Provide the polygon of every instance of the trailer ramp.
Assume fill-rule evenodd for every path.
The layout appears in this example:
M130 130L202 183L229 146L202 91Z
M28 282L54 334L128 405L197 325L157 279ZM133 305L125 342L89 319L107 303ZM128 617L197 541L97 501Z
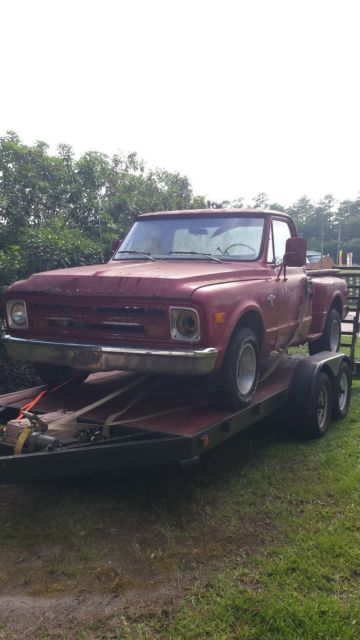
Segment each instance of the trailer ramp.
M348 297L349 311L347 316L342 322L342 330L341 349L348 353L352 366L352 370L353 378L360 379L360 363L356 357L356 345L359 337L360 323L359 319L360 311L360 276L359 267L344 267L341 271L341 276L346 280L348 287Z

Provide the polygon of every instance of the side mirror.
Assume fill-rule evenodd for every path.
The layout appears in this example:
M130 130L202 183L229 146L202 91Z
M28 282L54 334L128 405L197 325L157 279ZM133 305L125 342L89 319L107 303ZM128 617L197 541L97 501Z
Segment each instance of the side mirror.
M296 237L292 237L287 239L285 249L285 253L283 259L284 268L287 266L292 267L303 267L306 263L306 240L303 238Z

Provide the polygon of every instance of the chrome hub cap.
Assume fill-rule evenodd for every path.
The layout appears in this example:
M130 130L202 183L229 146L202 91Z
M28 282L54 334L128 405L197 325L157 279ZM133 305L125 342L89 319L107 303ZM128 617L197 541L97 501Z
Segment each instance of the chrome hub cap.
M334 321L331 326L330 337L330 350L334 352L338 351L340 339L340 329L339 325L337 321Z
M323 385L320 390L318 404L318 408L317 412L318 416L318 425L320 429L323 429L326 424L327 413L328 409L328 394L326 389Z
M239 354L237 370L237 385L240 393L245 396L251 391L255 378L256 378L257 364L256 352L252 344L246 343L242 348Z
M346 373L342 373L340 378L339 385L339 407L340 411L344 411L346 407L348 396L349 390L348 379Z

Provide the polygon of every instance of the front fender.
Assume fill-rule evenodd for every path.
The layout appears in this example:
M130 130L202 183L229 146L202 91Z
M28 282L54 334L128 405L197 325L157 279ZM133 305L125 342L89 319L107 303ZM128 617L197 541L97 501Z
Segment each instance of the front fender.
M204 346L210 347L214 347L218 349L217 367L221 365L225 353L233 333L237 326L248 316L249 320L249 327L255 329L263 335L265 334L265 325L263 311L259 303L255 300L251 300L244 290L243 295L238 295L237 291L227 285L211 287L212 291L208 288L196 291L192 297L192 300L201 306L206 324L204 340Z

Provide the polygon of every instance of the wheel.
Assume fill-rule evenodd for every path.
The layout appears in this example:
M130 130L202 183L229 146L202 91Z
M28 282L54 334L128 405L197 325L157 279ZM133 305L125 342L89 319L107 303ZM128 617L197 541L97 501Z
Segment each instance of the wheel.
M222 404L226 404L228 408L237 410L249 403L253 398L256 388L259 376L259 344L257 336L252 330L247 327L242 327L235 332L230 342L221 368L217 377L217 393Z
M81 384L89 375L87 372L77 371L70 367L53 365L41 363L34 363L34 368L37 375L42 379L44 383L52 387L58 386L71 378L74 378L73 383Z
M305 435L318 438L324 436L328 429L331 420L332 412L332 398L333 394L332 385L327 374L323 372L321 372L318 377L311 401L311 413L305 416L306 423L303 431Z
M341 365L339 373L336 382L333 403L333 415L334 419L343 419L347 415L350 403L351 395L351 371L348 362L343 361Z
M313 355L322 351L328 351L337 352L340 346L341 332L341 320L338 311L333 307L329 312L326 320L324 330L322 336L316 340L308 343L309 353Z
M232 255L228 253L230 249L231 249L237 246L245 247L245 248L249 249L254 256L254 258L257 254L254 248L247 244L238 242L240 243L234 243L230 245L223 251L223 255Z

